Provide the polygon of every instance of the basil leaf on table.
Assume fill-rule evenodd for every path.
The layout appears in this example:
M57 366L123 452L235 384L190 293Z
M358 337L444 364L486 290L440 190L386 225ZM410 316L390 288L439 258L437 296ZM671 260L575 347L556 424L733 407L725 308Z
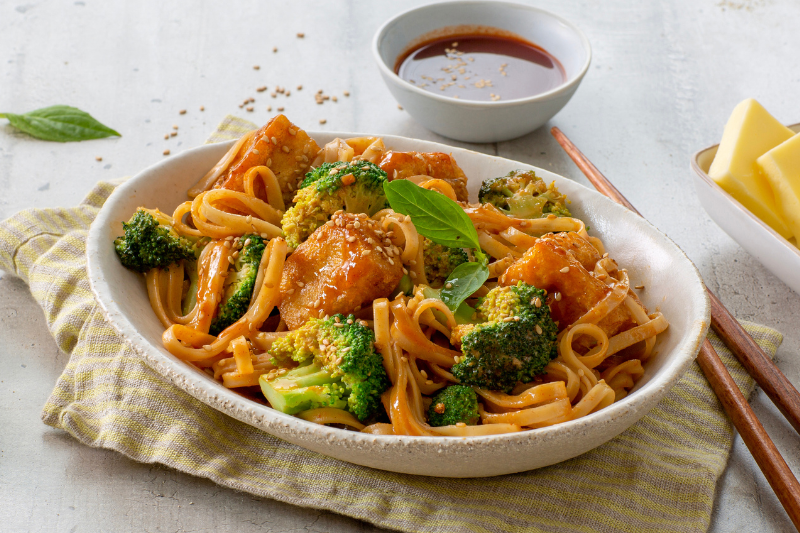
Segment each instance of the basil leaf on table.
M469 217L457 203L440 193L425 189L407 180L399 179L384 183L384 190L392 209L399 213L410 216L414 225L419 233L437 243L447 247L479 249L478 235Z
M11 126L32 136L43 140L61 142L71 142L103 138L111 136L121 136L118 132L104 125L85 112L70 106L56 105L32 111L24 114L0 113L0 118L5 118L9 121Z
M451 311L456 311L462 302L480 288L489 276L489 271L487 266L482 262L469 262L458 265L451 273L440 292L441 299Z

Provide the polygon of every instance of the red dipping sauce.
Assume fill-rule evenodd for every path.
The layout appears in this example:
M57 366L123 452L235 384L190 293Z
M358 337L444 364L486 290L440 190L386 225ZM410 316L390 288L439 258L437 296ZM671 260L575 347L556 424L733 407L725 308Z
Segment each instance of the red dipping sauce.
M460 34L432 39L416 45L399 57L394 70L404 80L424 90L440 95L464 100L487 101L513 100L542 94L563 84L566 79L564 69L555 57L542 48L519 37L503 34L488 33L489 28L483 28L480 33Z

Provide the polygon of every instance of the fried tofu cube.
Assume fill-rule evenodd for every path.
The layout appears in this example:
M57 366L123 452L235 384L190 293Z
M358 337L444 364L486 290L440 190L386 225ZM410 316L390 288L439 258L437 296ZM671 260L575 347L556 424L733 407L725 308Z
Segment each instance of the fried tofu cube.
M468 201L467 178L462 170L457 164L452 155L439 152L424 153L420 152L401 152L389 151L382 158L379 165L387 174L390 181L396 179L405 179L418 175L427 175L434 179L441 179L449 183L453 188L458 200L463 201Z
M303 179L311 161L320 149L317 143L304 131L289 121L283 114L276 116L254 134L252 138L243 146L226 171L214 185L214 188L222 188L244 192L243 178L247 170L255 166L268 166L276 176L280 185L285 205L290 205L299 184ZM258 188L262 185L257 181L256 195L266 201L265 191Z
M611 288L605 283L591 274L570 250L574 248L564 236L558 237L550 236L541 239L532 247L501 276L500 281L501 285L512 285L520 281L548 291L547 303L550 307L553 319L559 323L559 331L573 323L595 306L611 292ZM624 305L619 305L596 324L610 337L618 332L626 330L637 325L630 313ZM555 293L560 293L560 300L555 299ZM579 255L584 256L586 251Z
M389 241L377 223L364 214L354 214L338 212L325 224L319 228L288 257L284 267L280 286L281 300L279 306L281 316L290 329L300 328L308 319L339 313L347 314L353 312L356 308L377 298L387 297L394 291L403 275L403 267L399 256L401 251Z

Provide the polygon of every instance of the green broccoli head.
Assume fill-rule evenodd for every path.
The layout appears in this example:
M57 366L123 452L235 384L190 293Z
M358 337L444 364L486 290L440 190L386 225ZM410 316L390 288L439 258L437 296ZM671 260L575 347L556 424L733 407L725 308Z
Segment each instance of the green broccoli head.
M479 323L467 329L461 337L461 359L451 370L462 384L477 386L484 389L508 392L519 382L528 382L543 371L545 367L557 354L556 340L558 329L550 314L550 310L545 301L545 292L520 281L517 285L492 289L479 305Z
M438 392L433 398L428 413L428 421L431 426L438 427L463 423L470 425L476 425L479 419L478 401L476 392L470 387L462 385L452 385Z
M484 180L479 192L479 202L484 203L489 203L510 215L519 218L541 218L551 213L557 216L571 216L566 206L567 200L566 196L560 193L553 183L548 185L532 171L515 170L505 176Z
M380 408L380 396L389 387L389 381L383 366L382 356L374 351L374 336L371 330L357 321L353 316L335 315L325 319L311 319L301 327L273 343L269 352L275 365L284 367L294 362L301 366L271 379L265 375L260 380L262 390L273 407L288 414L295 414L304 410L321 407L335 407L348 410L360 420L365 420Z
M340 210L351 213L365 213L370 216L389 206L383 188L387 174L375 164L363 160L349 163L326 163L308 173L294 199L294 205L285 212L281 222L288 245L295 249L315 230L329 220L334 213Z
M431 286L436 287L443 285L445 281L453 270L459 265L470 260L467 254L462 248L451 248L435 243L426 237L423 237L423 252L425 276Z
M215 336L240 319L248 310L253 292L260 262L266 246L264 239L257 235L248 234L240 237L238 242L243 243L238 255L229 269L224 288L223 298L218 307L216 315L210 326L210 333Z
M183 259L194 259L198 257L200 248L196 246L198 239L193 237L182 237L172 227L173 222L171 217L157 210L149 210L140 208L127 223L123 222L124 235L116 238L114 242L115 249L123 265L127 268L141 272L146 272L153 268L164 268Z

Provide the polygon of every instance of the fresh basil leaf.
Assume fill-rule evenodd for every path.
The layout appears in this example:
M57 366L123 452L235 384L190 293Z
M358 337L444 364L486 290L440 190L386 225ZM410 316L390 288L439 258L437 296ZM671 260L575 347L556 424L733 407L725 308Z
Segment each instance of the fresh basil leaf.
M121 136L118 132L104 125L85 112L70 106L57 105L21 114L6 113L0 114L0 118L7 118L13 127L39 139L60 142L70 142L97 139L112 136Z
M489 271L487 266L482 262L471 262L458 265L451 273L440 292L441 299L451 311L456 311L462 302L480 288L489 276Z
M384 191L392 209L401 214L410 215L413 223L420 234L443 246L461 248L479 248L478 236L470 218L458 204L442 194L437 192L425 189L407 180L399 179L384 183Z

